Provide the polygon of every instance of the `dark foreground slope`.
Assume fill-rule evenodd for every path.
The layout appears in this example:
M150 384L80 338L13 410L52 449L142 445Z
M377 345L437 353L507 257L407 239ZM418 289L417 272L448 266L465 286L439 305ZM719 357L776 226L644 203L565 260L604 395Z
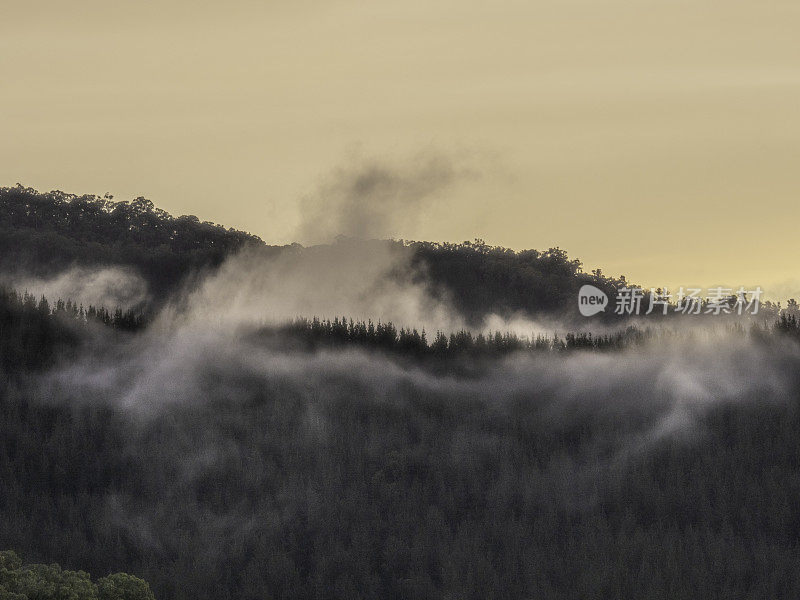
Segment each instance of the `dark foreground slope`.
M725 338L708 348L671 348L666 341L610 353L583 350L501 355L468 377L426 370L358 344L303 352L273 337L269 345L210 327L164 334L119 332L111 323L98 330L82 325L72 333L92 340L84 355L59 356L68 339L54 335L50 366L5 373L0 390L0 547L16 549L30 560L103 574L125 570L150 582L157 598L208 600L282 598L544 598L796 598L800 593L800 444L800 349L779 331L764 339ZM47 316L37 309L24 317L31 328L46 329L36 319L49 319L63 329L75 326L60 313Z
M338 598L796 598L800 592L800 523L797 431L800 426L800 398L748 397L743 404L719 404L696 418L697 440L672 435L632 452L658 421L658 413L578 406L566 415L552 393L524 393L500 409L487 400L405 384L390 393L376 391L358 378L337 374L333 386L320 391L280 377L226 377L192 403L170 406L142 421L98 397L41 397L33 390L3 385L0 428L0 543L39 561L52 561L101 574L125 569L148 580L159 598L189 599Z

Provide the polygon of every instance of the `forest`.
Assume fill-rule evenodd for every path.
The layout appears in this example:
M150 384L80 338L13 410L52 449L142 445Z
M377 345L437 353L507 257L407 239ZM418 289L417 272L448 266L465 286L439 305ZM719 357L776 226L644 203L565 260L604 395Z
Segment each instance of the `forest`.
M144 198L127 201L114 201L111 197L78 196L61 192L40 193L32 189L19 186L0 189L0 273L12 273L19 270L39 275L51 275L72 266L126 265L134 267L147 280L156 300L163 300L199 270L218 267L228 255L246 247L257 247L266 259L286 250L297 250L298 245L288 247L268 246L258 237L188 216L173 217ZM411 254L412 277L424 280L436 297L444 297L474 325L487 313L561 314L573 306L573 297L582 283L592 283L610 292L618 287L619 281L596 273L582 273L580 260L570 259L563 249L513 251L505 248L490 246L479 240L457 244L395 240L382 242L409 247Z
M352 299L336 277L302 277L311 249L269 247L253 236L190 218L169 216L143 200L130 203L12 188L0 192L6 283L0 302L0 549L0 598L259 600L267 598L363 599L450 598L796 598L800 593L800 325L795 302L751 320L724 319L713 330L672 320L647 324L599 318L596 331L572 328L573 320L524 321L524 327L489 329L489 314L556 317L573 305L576 287L589 280L611 289L621 281L587 273L561 250L515 252L474 242L457 245L393 241L410 269L389 286L383 278L367 286L371 303L333 312ZM75 267L131 267L148 283L148 300L124 308L73 297L46 297L13 285L21 269L38 281ZM458 316L448 330L430 315L443 304ZM289 304L279 318L269 320L270 301ZM398 296L413 308L389 317ZM302 304L308 289L321 289L319 302ZM230 282L263 280L264 285L240 290Z

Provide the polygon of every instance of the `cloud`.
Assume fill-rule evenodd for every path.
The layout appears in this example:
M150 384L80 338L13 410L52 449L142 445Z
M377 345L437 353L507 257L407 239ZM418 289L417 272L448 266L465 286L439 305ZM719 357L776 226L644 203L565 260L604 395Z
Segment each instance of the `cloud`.
M10 283L13 288L30 293L38 297L43 295L52 303L59 299L70 300L88 307L89 305L102 306L112 310L117 307L125 310L140 306L148 300L148 287L146 281L131 268L116 266L105 268L73 267L51 278L37 278L22 276L12 277Z
M157 325L169 328L177 322L205 327L212 322L234 328L262 324L279 324L298 317L332 318L345 316L352 319L392 321L398 326L425 328L432 332L438 329L456 329L464 326L464 322L445 301L433 298L423 280L411 267L412 250L398 243L387 241L345 239L332 244L303 248L289 248L275 255L258 248L249 248L230 258L215 272L206 277L197 287L171 304Z
M440 200L443 192L465 179L475 176L476 171L447 156L430 152L424 152L404 161L391 161L357 158L353 164L338 169L321 183L315 193L305 198L301 203L302 221L298 231L298 239L304 243L326 242L339 235L360 238L386 238L407 235L424 216L429 205Z

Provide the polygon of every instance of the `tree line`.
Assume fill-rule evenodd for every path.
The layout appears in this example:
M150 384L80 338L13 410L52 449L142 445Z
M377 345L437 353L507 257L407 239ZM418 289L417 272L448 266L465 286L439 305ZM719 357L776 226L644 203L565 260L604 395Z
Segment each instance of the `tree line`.
M577 350L618 351L669 337L690 336L693 332L661 327L629 325L603 333L576 331L549 334L539 333L527 336L508 331L474 332L466 329L450 332L437 331L430 337L424 328L398 327L391 322L353 319L343 316L330 319L301 317L280 325L263 327L252 335L253 339L278 337L282 343L308 351L324 348L356 347L414 359L465 358L481 359L504 356L516 352L560 352ZM0 286L0 365L7 373L19 369L33 369L51 365L57 356L69 357L91 327L98 326L122 332L135 333L145 329L151 318L150 313L137 309L122 310L90 305L86 307L71 300L57 299L52 305L48 299ZM761 320L738 321L733 319L719 321L728 332L764 340L776 334L800 340L800 312L791 300L787 309L763 313Z
M96 325L119 331L132 332L138 331L146 327L147 319L145 314L134 309L124 310L117 308L111 311L104 307L90 305L86 308L70 300L58 299L53 305L43 296L37 298L26 291L20 293L13 289L0 287L0 367L7 372L14 372L21 369L34 369L49 366L60 356L64 358L69 357L80 344L88 329Z
M606 333L594 333L590 331L579 331L548 334L539 333L526 336L511 332L476 333L465 329L449 333L437 330L430 340L425 329L397 327L391 322L355 320L344 316L331 319L313 318L297 318L285 325L264 327L256 334L265 337L279 335L294 341L296 346L308 350L353 346L382 351L392 354L419 358L432 357L467 357L474 358L497 357L516 352L561 352L575 350L617 351L671 338L690 337L695 335L693 331L674 328L629 325ZM738 322L734 320L720 321L725 332L765 341L776 334L800 339L800 320L796 314L783 310L775 321L771 318Z
M566 332L563 336L542 334L526 336L511 332L475 333L465 329L449 333L439 330L429 339L425 329L398 327L391 322L355 320L345 317L336 317L332 319L312 318L297 318L290 322L276 327L263 327L259 333L266 337L277 334L294 341L307 351L322 348L353 346L377 350L403 356L424 357L495 357L517 352L544 351L558 351L581 348L600 350L620 349L640 343L654 335L654 330L630 326L611 333L597 334L590 332Z

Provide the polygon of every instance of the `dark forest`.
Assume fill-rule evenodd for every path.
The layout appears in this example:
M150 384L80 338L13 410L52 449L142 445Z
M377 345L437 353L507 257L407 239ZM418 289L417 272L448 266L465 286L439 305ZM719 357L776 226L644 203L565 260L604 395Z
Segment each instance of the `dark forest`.
M379 299L353 306L352 312L302 313L302 303L271 320L269 301L289 298L283 288L309 290L298 268L331 249L268 246L257 237L190 217L173 217L142 198L128 202L15 187L0 192L0 444L0 599L147 599L382 598L794 598L800 595L800 328L796 303L768 304L758 318L690 322L676 318L639 321L600 314L590 330L575 312L575 293L585 282L611 292L626 281L588 272L562 249L515 251L474 242L345 241L347 252L368 253L388 245L395 259L368 288ZM40 295L35 286L68 273L85 273L113 267L144 282L147 292L126 305L105 305L88 298ZM286 285L268 298L243 301L230 280L259 278L252 265L271 265L265 286ZM418 322L365 312L403 294L421 302ZM447 329L425 311L445 305L456 326ZM323 279L311 280L324 300L345 292ZM509 326L524 318L527 330Z

